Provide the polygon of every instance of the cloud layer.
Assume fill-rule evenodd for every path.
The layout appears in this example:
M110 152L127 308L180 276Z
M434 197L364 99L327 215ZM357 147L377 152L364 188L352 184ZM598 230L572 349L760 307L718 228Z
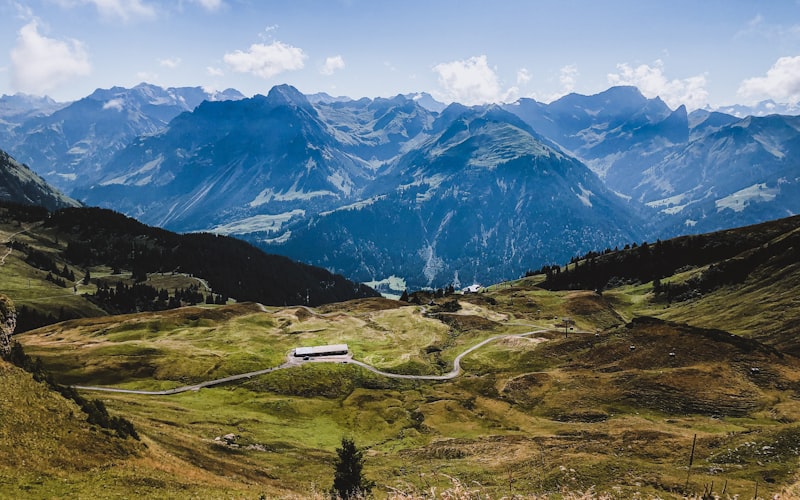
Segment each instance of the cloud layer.
M612 85L630 85L638 87L642 94L649 98L660 97L669 107L676 108L684 103L689 109L697 109L706 106L709 100L709 95L706 89L706 75L699 75L683 79L668 79L664 73L664 66L662 60L657 60L652 66L645 64L633 67L626 63L618 64L616 69L620 72L608 74L608 82Z
M796 103L800 100L800 56L782 57L767 71L766 76L750 78L742 82L737 93L741 97L755 101L757 100L772 99L779 102Z
M63 83L76 77L87 75L91 73L91 66L88 55L82 43L76 40L60 40L49 38L40 34L37 20L32 20L18 31L17 45L11 50L12 72L12 86L18 91L36 94L43 94L56 88Z
M302 49L276 41L269 44L252 44L247 51L238 50L224 55L223 60L232 70L236 72L253 74L262 78L268 79L286 71L301 70L304 66L304 62L307 56Z
M344 69L345 65L343 58L339 55L326 58L325 64L323 66L320 71L320 73L327 76L332 75L335 71L339 70Z
M507 101L518 90L514 87L503 92L499 79L494 69L489 67L486 55L482 55L463 60L437 64L432 70L438 74L438 81L443 93L439 97L444 100L458 102L468 105L474 105Z

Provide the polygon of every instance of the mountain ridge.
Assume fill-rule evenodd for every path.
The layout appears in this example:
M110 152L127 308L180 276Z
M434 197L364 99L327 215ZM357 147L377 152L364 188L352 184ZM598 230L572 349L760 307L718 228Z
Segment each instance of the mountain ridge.
M582 204L597 213L591 218L569 218L585 209L560 213L568 227L577 227L579 219L596 227L581 229L585 243L570 247L579 253L601 242L593 237L604 231L607 245L619 243L621 235L601 220L611 218L619 226L638 226L625 239L650 239L752 223L799 212L797 167L791 162L797 133L792 117L738 118L718 112L669 108L660 98L646 98L636 87L612 87L591 97L572 93L545 105L528 98L506 105L464 106L455 102L445 107L431 106L429 97L418 93L371 99L334 98L323 94L306 96L289 85L277 85L265 96L223 102L206 99L194 109L181 111L168 123L148 118L149 127L134 133L135 120L129 120L117 143L97 156L97 137L78 134L88 147L73 146L70 155L83 156L89 163L64 173L74 196L87 203L119 210L150 223L182 231L213 231L240 236L269 247L287 249L292 239L332 220L328 214L349 212L348 223L358 224L355 207L380 206L385 221L375 211L364 224L391 225L391 210L410 210L406 216L419 220L421 206L448 221L456 214L466 221L470 206L450 196L451 207L432 208L428 196L441 196L431 185L462 169L463 194L473 190L470 166L505 162L532 140L564 155L578 159L599 177L604 187L580 175L546 194L553 198L590 200L584 191L623 201L627 210L602 213L618 202ZM143 101L175 102L176 92L142 85L131 91L119 88L96 91L89 103L118 120L123 115L111 109L125 103L118 95L153 94ZM429 262L446 262L456 255L431 255L431 239L443 234L422 221L414 232L418 248L405 254L429 253L425 265L403 264L421 284ZM497 254L531 252L536 236L517 233L495 242ZM490 198L472 198L484 211L503 206L503 218L521 218L512 209ZM427 185L414 208L396 194L398 189L419 189L423 180ZM319 253L313 261L340 272L346 267ZM440 172L406 169L413 162L434 162ZM539 231L557 240L560 236L547 230L548 221L539 221L527 231ZM390 250L373 239L362 244L384 255ZM507 124L487 132L481 120L501 120ZM30 138L38 153L63 154ZM504 196L532 197L531 185L525 193L506 190ZM54 137L76 128L62 120ZM465 122L461 117L470 110L485 115ZM471 226L472 238L485 239L479 226ZM78 128L97 128L102 122L89 120ZM141 107L132 116L155 115ZM451 189L458 190L457 178L450 177ZM203 92L183 90L199 99ZM369 278L386 278L382 270ZM367 258L362 247L353 251Z

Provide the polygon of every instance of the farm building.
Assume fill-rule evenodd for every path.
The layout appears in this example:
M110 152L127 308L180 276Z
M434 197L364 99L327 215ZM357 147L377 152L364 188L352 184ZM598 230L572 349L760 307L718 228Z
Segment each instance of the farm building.
M300 347L294 349L294 357L312 357L319 356L342 355L346 355L349 351L347 344L335 344L333 345L328 345L309 347Z

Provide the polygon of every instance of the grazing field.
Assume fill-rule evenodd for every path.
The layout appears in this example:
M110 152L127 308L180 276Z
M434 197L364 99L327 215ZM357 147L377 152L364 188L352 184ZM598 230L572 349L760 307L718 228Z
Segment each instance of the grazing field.
M589 292L545 292L523 281L484 294L454 297L462 307L454 313L434 313L433 308L373 298L319 308L267 308L254 304L184 308L167 312L75 320L18 336L28 354L38 357L65 382L139 389L164 389L281 364L293 347L347 342L355 358L387 371L410 374L447 373L456 355L487 338L503 335L462 360L462 375L448 382L393 380L350 364L308 363L240 382L168 397L97 393L111 410L133 421L147 446L138 460L151 460L153 452L163 453L181 472L173 482L152 483L176 496L190 496L194 489L181 478L196 477L228 492L305 496L330 488L333 452L342 436L350 436L367 449L366 475L378 482L377 496L453 488L453 478L497 498L517 493L606 492L618 498L641 495L680 496L686 487L695 494L714 483L717 493L746 496L778 493L793 485L800 451L800 406L795 399L800 383L800 362L760 342L720 331L644 317L627 322L637 309L641 286L600 295ZM562 315L575 320L574 330L563 331ZM687 468L695 434L697 440L692 471ZM237 435L234 444L214 439L227 434Z

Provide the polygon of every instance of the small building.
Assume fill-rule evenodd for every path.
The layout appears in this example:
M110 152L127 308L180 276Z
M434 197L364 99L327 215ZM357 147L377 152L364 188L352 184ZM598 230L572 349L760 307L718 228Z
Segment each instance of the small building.
M462 289L463 294L477 293L480 291L481 287L479 284L474 284L469 286Z
M309 347L299 347L294 349L294 357L316 357L323 356L344 355L348 354L349 349L347 344L335 344L333 345L328 345Z

